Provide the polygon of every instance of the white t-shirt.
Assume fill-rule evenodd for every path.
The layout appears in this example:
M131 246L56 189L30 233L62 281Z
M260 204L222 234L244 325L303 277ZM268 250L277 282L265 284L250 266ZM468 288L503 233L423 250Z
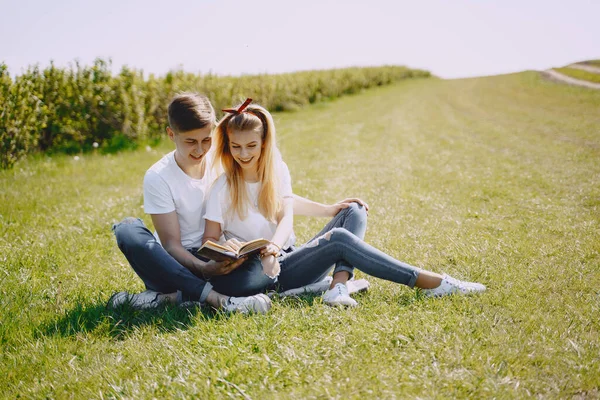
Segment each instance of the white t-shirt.
M202 246L202 237L204 232L205 222L202 217L204 210L204 202L207 192L215 178L210 166L213 155L212 151L207 154L206 162L207 168L203 179L194 179L187 175L176 163L173 151L162 158L147 170L144 179L144 209L147 214L164 214L176 211L180 228L181 240L183 248L193 248ZM160 242L156 231L155 238Z
M277 224L266 219L258 210L258 194L261 186L261 182L251 183L246 182L246 187L250 203L247 208L245 220L241 220L238 214L228 212L231 205L231 200L227 180L225 175L221 175L210 190L206 202L206 211L204 215L204 219L216 222L221 225L222 233L225 240L235 238L244 242L260 238L271 240L277 228ZM292 196L291 178L287 165L281 160L277 165L280 187L278 193L282 198ZM293 231L288 241L282 248L286 248L295 243L295 237Z

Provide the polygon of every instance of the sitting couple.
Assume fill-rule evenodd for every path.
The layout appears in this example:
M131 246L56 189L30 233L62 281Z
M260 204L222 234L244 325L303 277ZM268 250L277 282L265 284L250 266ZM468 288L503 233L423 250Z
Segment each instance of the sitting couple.
M485 286L420 269L399 261L364 242L368 206L359 199L347 199L332 205L320 204L293 194L290 173L276 146L275 125L268 111L248 100L237 108L224 110L225 116L217 125L213 108L206 97L195 94L180 94L168 106L168 136L175 144L176 149L162 158L147 171L144 178L144 210L151 216L156 232L154 236L139 219L127 218L113 227L119 247L148 290L139 294L115 293L108 302L114 307L127 303L136 308L151 308L166 302L177 304L188 301L199 302L227 312L267 312L272 304L264 293L268 290L285 291L298 288L315 289L322 288L324 303L334 306L356 306L356 302L349 294L347 283L352 277L355 268L369 275L408 286L421 288L426 295L434 296L485 291ZM271 243L259 254L229 262L217 262L203 259L194 255L205 240L220 241L235 250L244 242L265 237ZM300 247L294 247L293 214L334 218L312 240ZM333 266L333 280L323 288L325 282Z

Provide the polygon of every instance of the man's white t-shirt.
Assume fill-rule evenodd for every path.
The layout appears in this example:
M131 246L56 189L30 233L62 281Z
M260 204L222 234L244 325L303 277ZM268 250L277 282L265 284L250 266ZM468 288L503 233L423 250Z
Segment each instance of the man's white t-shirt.
M148 214L164 214L176 211L179 223L182 247L187 248L196 248L202 246L202 238L206 221L202 218L204 211L204 202L207 192L215 178L210 166L213 155L211 151L206 156L206 169L205 176L201 179L193 179L183 171L175 161L175 150L163 157L151 167L147 171L144 178L144 211ZM160 242L156 231L155 238Z
M258 210L258 196L261 186L261 182L251 183L245 183L250 203L247 208L245 220L241 220L238 214L230 212L231 200L226 175L221 175L211 189L207 197L204 219L216 222L221 224L222 233L225 240L234 238L244 242L260 238L271 240L277 228L277 224L266 219ZM279 189L278 194L283 198L292 196L291 179L288 166L282 160L276 165L279 173ZM287 248L295 243L295 237L293 232L283 248Z

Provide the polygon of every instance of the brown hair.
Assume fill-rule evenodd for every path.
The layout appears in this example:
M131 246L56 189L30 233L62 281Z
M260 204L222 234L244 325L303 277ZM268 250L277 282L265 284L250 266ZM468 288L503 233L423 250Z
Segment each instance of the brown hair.
M266 109L257 105L250 105L241 113L231 113L225 116L217 125L214 136L215 150L215 159L220 162L226 176L230 191L231 206L228 212L236 212L241 219L245 218L249 201L242 176L241 168L234 159L230 151L228 133L234 130L243 131L254 131L260 133L263 141L263 146L258 163L258 171L261 187L258 197L258 209L265 218L272 221L276 221L277 215L282 207L282 197L278 192L279 180L275 164L279 153L276 146L276 137L275 128L272 117Z
M207 126L214 127L216 123L216 119L215 112L208 98L202 95L195 93L179 93L171 101L168 107L168 122L170 127L175 133L186 132L207 127Z

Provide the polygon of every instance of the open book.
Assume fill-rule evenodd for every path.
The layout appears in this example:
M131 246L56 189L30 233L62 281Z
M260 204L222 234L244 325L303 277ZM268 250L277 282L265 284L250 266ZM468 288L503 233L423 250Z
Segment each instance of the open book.
M197 255L216 261L236 260L244 256L253 254L258 252L267 246L271 241L261 238L244 243L237 252L232 251L231 249L209 240L197 251Z

